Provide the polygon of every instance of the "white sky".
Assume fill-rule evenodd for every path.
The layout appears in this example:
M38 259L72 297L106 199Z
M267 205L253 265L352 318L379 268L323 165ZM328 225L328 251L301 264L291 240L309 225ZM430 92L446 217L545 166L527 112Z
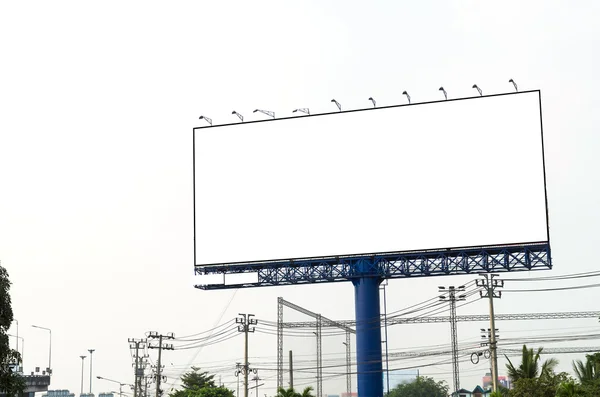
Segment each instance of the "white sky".
M358 2L354 1L302 2L102 2L3 2L0 8L0 256L12 279L13 308L25 341L25 369L47 365L47 335L30 324L53 328L53 388L79 391L81 354L94 347L94 374L127 382L133 378L127 340L151 330L187 335L213 327L224 309L223 321L243 312L254 312L258 318L275 321L277 295L333 318L354 318L353 292L350 283L324 286L205 292L191 289L192 250L191 130L203 122L197 118L202 113L217 123L235 122L234 108L250 120L256 107L284 115L301 106L316 111L334 111L333 97L347 109L367 107L372 95L380 105L404 103L403 89L409 92L414 102L441 98L440 84L454 97L473 96L476 82L486 94L513 90L507 79L513 78L522 90L541 89L544 110L551 234L555 269L550 274L581 272L596 269L599 187L599 70L600 5L596 2L503 2L492 5L475 2ZM597 309L597 289L558 293L506 294L497 304L497 313ZM388 307L390 312L437 295L437 285L463 284L473 277L390 281ZM201 351L165 352L170 379L191 361L206 367L215 360L241 361L243 339L237 338ZM449 344L448 324L390 328L390 348ZM597 327L597 319L556 322L520 322L497 324L503 334L527 336L532 330L577 327ZM251 354L275 362L276 344L273 335L252 334ZM463 387L479 383L486 366L461 365ZM459 324L459 339L475 341L485 324ZM450 381L449 364L420 371ZM344 391L344 378L325 384L326 394ZM458 310L463 313L486 313L485 301ZM275 373L264 372L268 384L260 392L273 393ZM114 385L94 380L94 393L111 390ZM563 355L560 369L570 370L572 357ZM223 381L234 381L233 370L223 373Z

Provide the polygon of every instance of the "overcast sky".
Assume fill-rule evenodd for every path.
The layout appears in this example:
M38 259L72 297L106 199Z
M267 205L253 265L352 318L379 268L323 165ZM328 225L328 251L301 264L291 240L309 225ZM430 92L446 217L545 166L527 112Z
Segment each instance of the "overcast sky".
M201 114L212 118L214 124L235 122L234 109L249 119L262 117L251 112L256 108L271 110L281 117L302 106L317 112L332 111L334 97L347 109L368 107L370 95L382 106L407 102L401 91L408 90L414 102L441 99L440 84L452 98L474 95L474 82L487 94L512 91L511 77L521 90L542 89L551 235L555 268L547 275L595 270L599 220L599 78L600 5L595 1L566 2L546 1L486 3L472 1L378 2L337 1L277 2L273 1L205 2L2 2L0 13L0 257L12 280L13 309L25 342L25 370L47 366L48 333L31 327L32 323L53 329L52 388L80 392L81 354L94 347L94 374L130 383L133 377L127 338L141 338L147 330L187 335L207 330L246 311L261 319L275 321L277 295L331 318L351 319L354 315L352 284L205 292L191 288L193 266L191 132ZM588 289L556 293L506 293L497 304L497 313L597 310L597 290ZM192 363L210 369L223 359L222 380L235 389L234 363L242 358L243 338L237 337L214 346L164 354L170 385ZM464 284L474 277L390 281L387 308L391 312L435 296L438 285ZM502 336L525 337L535 329L547 334L599 331L597 319L498 323ZM449 346L449 325L390 327L389 349L434 345ZM250 355L273 369L276 358L275 335L252 334ZM461 385L470 389L480 382L488 364L461 364ZM482 323L460 323L459 340L476 343ZM424 368L420 373L451 381L450 364ZM276 372L264 371L258 375L266 379L260 394L274 392ZM310 343L287 342L287 348L314 358ZM345 387L343 376L325 384L325 393L341 393ZM487 302L475 302L458 313L487 313ZM94 380L93 392L114 390L115 384ZM343 357L342 341L331 337L331 353ZM560 369L570 371L573 355L560 355ZM541 283L513 283L510 288L536 288ZM414 362L397 362L389 367L411 366ZM289 320L303 317L289 313Z

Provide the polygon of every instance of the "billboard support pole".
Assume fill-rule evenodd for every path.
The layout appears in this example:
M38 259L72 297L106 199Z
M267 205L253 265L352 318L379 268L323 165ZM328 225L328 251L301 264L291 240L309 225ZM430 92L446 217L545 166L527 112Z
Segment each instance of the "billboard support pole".
M359 396L383 397L382 367L382 341L381 343L379 283L383 280L378 275L372 273L373 263L369 260L365 260L358 263L356 269L359 277L352 280L355 291L356 340L357 362L357 391Z

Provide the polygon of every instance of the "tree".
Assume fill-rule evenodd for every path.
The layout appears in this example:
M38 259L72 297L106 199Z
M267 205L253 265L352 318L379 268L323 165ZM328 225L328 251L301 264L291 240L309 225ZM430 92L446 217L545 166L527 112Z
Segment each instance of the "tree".
M171 397L199 397L198 392L209 393L206 389L221 389L215 385L214 378L215 375L209 375L207 371L202 372L200 368L192 366L191 371L184 374L181 378L183 390L178 390L168 395Z
M302 393L300 393L296 392L294 388L290 387L287 389L280 387L278 390L276 397L314 397L313 393L312 395L313 390L314 390L312 386L309 386L304 389Z
M10 283L7 270L0 265L0 390L8 396L20 394L24 391L26 386L24 378L19 374L13 371L14 365L21 362L20 354L16 351L10 348L7 332L13 321L13 313L11 305L10 290Z
M572 380L566 382L562 382L558 387L556 391L556 397L570 397L585 396L585 392L583 390L580 385L577 384Z
M575 360L573 363L573 369L581 384L585 384L592 383L595 381L600 380L600 353L595 353L590 355L586 355L586 362L584 363L580 360Z
M436 382L433 378L427 377L417 376L416 380L409 383L400 384L389 392L388 397L447 397L450 388L442 381Z
M205 387L191 391L189 395L193 397L234 397L234 393L230 390L225 387L211 387L207 386Z
M572 381L572 380L567 373L563 373L555 374L552 370L541 377L531 378L521 378L514 383L514 388L509 393L509 397L555 397L560 385Z
M309 386L305 388L301 394L299 394L299 397L314 397L313 393L312 395L313 390L314 390L312 386Z
M552 374L558 363L558 362L555 358L551 358L543 362L541 368L539 366L540 355L544 349L540 346L535 354L533 349L529 349L523 344L522 359L521 364L517 367L515 367L509 358L505 355L508 362L507 366L508 374L512 381L515 382L522 378L527 379L543 378Z

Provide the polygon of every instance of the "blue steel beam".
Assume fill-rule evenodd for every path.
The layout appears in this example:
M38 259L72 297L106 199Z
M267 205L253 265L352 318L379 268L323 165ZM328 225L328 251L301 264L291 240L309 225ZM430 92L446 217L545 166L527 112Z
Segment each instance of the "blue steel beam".
M525 243L411 251L384 252L378 253L273 260L225 263L195 266L195 274L200 275L257 274L257 282L237 284L218 284L196 285L196 288L208 290L247 287L256 287L350 281L366 277L372 277L380 279L467 274L498 273L517 271L546 270L552 268L549 243L545 242Z

